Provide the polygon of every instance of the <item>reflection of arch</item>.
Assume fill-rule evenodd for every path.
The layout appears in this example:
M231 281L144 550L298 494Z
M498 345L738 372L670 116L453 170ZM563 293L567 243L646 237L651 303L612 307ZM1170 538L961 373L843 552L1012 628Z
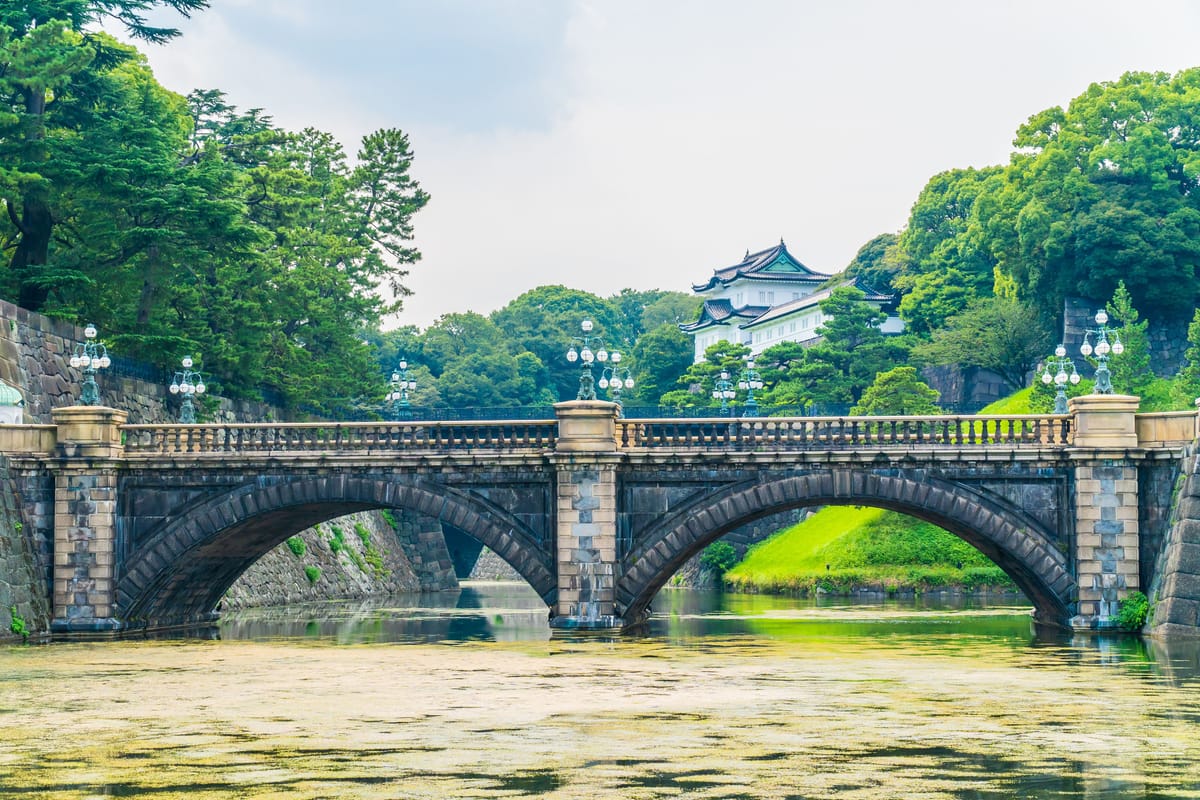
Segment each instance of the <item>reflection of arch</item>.
M925 475L918 479L854 469L844 469L776 479L762 483L732 485L689 504L648 530L624 562L624 571L615 585L619 612L628 620L640 619L654 594L686 561L724 533L757 518L789 508L833 504L862 504L890 509L937 524L974 546L1001 567L1033 603L1038 620L1061 623L1071 616L1078 589L1067 562L1041 524L1005 500L983 495L968 487Z
M419 478L327 476L268 484L256 482L243 485L189 509L186 515L171 519L151 535L145 547L131 555L117 583L117 616L131 626L179 624L207 619L226 590L249 565L291 535L330 519L357 511L388 507L409 509L446 522L475 537L503 558L549 603L557 592L550 554L538 545L538 538L516 518L481 498Z

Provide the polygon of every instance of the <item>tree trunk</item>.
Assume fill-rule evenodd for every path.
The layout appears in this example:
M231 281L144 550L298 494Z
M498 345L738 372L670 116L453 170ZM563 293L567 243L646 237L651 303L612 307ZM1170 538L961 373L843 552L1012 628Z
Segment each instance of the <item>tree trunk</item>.
M33 311L41 310L50 292L40 274L47 262L53 224L48 187L36 184L24 193L19 224L20 237L10 263L19 285L18 305ZM24 136L29 154L44 156L44 138L45 92L27 89L22 92L25 104Z
M19 283L19 293L18 302L21 307L34 311L40 310L45 304L49 290L38 274L48 261L48 253L53 223L48 194L45 189L31 189L23 198L20 239L14 252L10 265Z

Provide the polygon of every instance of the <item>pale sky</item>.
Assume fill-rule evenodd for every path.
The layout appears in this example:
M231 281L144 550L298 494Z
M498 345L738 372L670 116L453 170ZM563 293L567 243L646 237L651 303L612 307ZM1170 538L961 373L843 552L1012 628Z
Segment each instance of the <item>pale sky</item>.
M415 219L416 243L425 257L411 272L405 310L391 323L427 326L443 313L469 310L487 314L533 286L558 283L608 296L624 288L681 290L783 237L793 255L820 272L837 272L873 235L901 230L920 189L933 174L951 168L1006 163L1017 126L1037 111L1066 103L1095 81L1114 80L1128 70L1173 71L1200 65L1200 4L1183 0L1037 2L740 0L719 3L679 0L212 0L212 8L177 24L185 35L163 48L142 45L161 83L179 92L217 87L240 109L259 107L285 129L315 127L334 133L352 156L362 136L384 126L406 130L416 155L413 173L433 199Z

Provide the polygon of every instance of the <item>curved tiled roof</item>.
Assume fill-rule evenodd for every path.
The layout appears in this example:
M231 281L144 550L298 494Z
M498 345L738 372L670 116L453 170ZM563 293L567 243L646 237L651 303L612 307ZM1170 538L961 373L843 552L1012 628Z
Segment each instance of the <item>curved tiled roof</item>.
M0 381L0 406L23 406L23 398L19 390L3 381Z
M755 253L748 253L740 263L715 270L713 275L707 282L693 285L693 290L699 292L713 288L719 285L727 285L739 279L759 280L764 279L806 283L818 283L826 280L831 276L813 271L789 253L782 239L778 245ZM783 261L791 270L767 271L773 266Z
M729 299L723 299L708 300L703 303L699 317L696 322L679 325L680 329L686 332L693 332L717 324L724 324L731 321L735 323L744 320L752 320L769 310L769 306L746 306L735 309Z

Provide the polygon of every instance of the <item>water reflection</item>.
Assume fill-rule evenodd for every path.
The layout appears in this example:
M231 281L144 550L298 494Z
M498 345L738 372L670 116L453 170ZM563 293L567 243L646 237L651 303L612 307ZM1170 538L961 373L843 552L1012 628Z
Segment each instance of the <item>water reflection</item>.
M341 601L274 608L249 609L223 615L218 630L221 638L235 640L316 639L341 644L465 642L470 641L533 641L549 639L546 604L525 584L480 582L465 585L457 591L392 596L384 600Z
M1143 643L1134 638L1047 636L1032 628L1027 608L955 599L917 602L722 596L674 590L659 595L645 637L551 639L544 605L527 586L470 585L459 593L226 614L214 640L131 641L0 648L0 797L273 798L702 798L1167 798L1200 796L1200 648L1194 643Z

